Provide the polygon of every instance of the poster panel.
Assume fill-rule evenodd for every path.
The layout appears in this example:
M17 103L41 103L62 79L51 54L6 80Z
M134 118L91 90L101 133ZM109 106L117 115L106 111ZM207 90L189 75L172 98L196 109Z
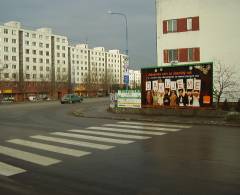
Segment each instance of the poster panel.
M188 108L195 107L193 108L204 107L212 107L213 99L212 91L213 81L213 63L200 63L184 65L168 66L162 67L144 68L141 70L142 76L142 107L153 107L157 108L166 107L183 107Z
M141 108L141 91L139 90L118 90L117 97L117 107L122 108Z

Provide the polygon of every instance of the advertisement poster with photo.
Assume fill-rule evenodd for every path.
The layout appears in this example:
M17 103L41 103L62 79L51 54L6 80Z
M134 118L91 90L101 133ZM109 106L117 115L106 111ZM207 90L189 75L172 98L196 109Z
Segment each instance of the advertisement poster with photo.
M213 82L213 63L200 63L198 64L180 65L148 68L144 68L141 70L142 82L142 107L154 107L158 108L165 107L172 107L193 108L208 107L212 107L213 99L213 88L212 90Z

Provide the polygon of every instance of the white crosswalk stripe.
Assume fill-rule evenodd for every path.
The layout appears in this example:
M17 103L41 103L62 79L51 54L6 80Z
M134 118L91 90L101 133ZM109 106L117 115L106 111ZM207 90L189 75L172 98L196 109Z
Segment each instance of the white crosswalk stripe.
M161 131L165 131L174 132L182 130L177 128L172 128L156 127L140 126L131 125L127 125L113 124L105 124L102 126L113 127L128 128L136 129L141 130L139 129L144 130L154 130Z
M10 176L18 174L25 172L27 171L25 170L11 165L1 162L0 163L0 175L6 176Z
M31 136L31 138L47 141L61 143L70 145L81 146L91 148L102 150L107 150L115 147L116 146L111 146L107 145L99 144L87 142L74 140L59 138L46 136L38 135L34 136Z
M175 125L163 123L158 124L160 123L156 123L144 122L145 123L141 122L134 122L122 121L117 123L121 124L125 124L136 125L148 126L163 127L178 128L191 128L191 126L187 125Z
M39 155L32 153L19 150L3 146L0 146L0 154L5 154L3 155L9 156L14 158L19 159L36 164L44 166L47 166L61 162L61 160L56 159Z
M79 157L84 156L90 154L90 152L80 151L82 150L71 149L63 147L56 146L34 142L21 139L11 139L13 140L8 140L7 142L16 144L20 145L37 149L44 150L57 153L68 155L76 157Z
M118 132L126 133L137 134L154 135L163 135L167 133L162 132L145 131L143 130L136 130L122 129L118 128L104 127L89 127L86 129L97 130L101 130L105 131Z
M113 138L98 137L94 136L83 135L70 133L69 133L55 132L50 134L55 135L56 135L68 137L77 138L91 140L95 141L99 141L111 143L122 144L129 144L135 142L131 140L130 140L113 139Z
M68 131L76 133L84 133L97 135L101 135L113 137L125 138L134 139L143 140L151 138L146 136L132 135L123 134L115 133L101 132L97 131L81 130L68 130Z

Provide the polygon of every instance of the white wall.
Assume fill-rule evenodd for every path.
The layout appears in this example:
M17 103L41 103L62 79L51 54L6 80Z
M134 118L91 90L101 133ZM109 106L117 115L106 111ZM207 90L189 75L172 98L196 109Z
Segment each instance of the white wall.
M232 65L232 67L236 67L240 66L239 58L240 32L239 18L240 18L240 0L157 0L157 31L158 65L164 65L163 60L163 49L168 49L194 47L200 47L200 61L203 62L214 61L218 60L224 63ZM162 25L163 20L187 17L193 17L195 16L199 16L200 24L200 30L198 31L163 34Z

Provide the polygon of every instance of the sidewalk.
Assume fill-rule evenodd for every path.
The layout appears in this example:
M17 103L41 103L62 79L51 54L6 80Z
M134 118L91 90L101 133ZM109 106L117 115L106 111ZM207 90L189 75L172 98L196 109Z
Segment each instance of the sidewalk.
M240 123L230 123L224 120L224 118L194 117L184 117L174 116L152 115L130 114L114 113L108 111L109 102L105 101L100 104L101 105L97 104L93 111L89 106L83 106L74 111L73 113L76 117L93 118L103 119L122 120L128 120L148 122L156 122L173 123L182 124L201 125L208 125L227 126L240 127Z

